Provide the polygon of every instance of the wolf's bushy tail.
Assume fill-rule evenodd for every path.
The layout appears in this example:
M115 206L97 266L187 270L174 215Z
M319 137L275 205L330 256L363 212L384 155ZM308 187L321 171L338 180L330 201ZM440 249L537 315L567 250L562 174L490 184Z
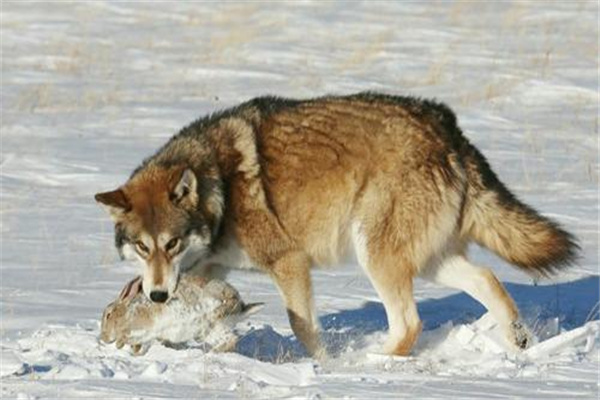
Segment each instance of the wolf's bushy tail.
M462 224L462 234L490 249L503 258L533 276L548 276L574 263L577 257L579 249L575 237L566 231L556 222L541 215L532 208L518 200L502 183L491 169L484 156L465 139L461 151L467 176L468 186Z

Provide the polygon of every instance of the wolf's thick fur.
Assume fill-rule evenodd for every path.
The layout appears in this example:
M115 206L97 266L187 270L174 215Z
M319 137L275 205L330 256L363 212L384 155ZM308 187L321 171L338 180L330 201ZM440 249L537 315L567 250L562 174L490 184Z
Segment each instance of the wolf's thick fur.
M482 155L462 134L454 115L445 105L432 101L370 93L298 101L271 97L257 98L231 109L200 119L188 126L139 167L119 190L98 194L95 199L108 206L116 223L116 244L120 252L143 260L144 292L173 292L180 271L191 266L225 265L254 266L270 274L282 294L294 332L312 354L321 354L309 272L312 265L334 263L350 244L355 248L358 258L384 303L390 328L386 351L396 354L408 354L420 333L421 326L413 296L413 280L417 275L467 292L492 312L513 344L524 347L528 339L513 301L491 271L471 264L465 254L468 242L475 241L533 275L547 275L573 262L577 248L573 237L555 223L517 200L498 179Z

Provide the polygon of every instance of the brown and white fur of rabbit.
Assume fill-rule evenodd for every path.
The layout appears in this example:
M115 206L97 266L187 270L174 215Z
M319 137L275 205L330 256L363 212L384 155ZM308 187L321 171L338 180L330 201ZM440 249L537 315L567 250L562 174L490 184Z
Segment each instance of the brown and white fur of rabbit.
M181 344L192 340L198 340L208 344L213 351L230 351L234 349L238 339L233 329L237 322L262 308L262 303L245 304L236 289L224 281L215 279L208 281L197 276L183 275L179 283L175 295L167 303L154 303L147 299L139 290L126 286L121 293L118 299L108 305L103 313L100 338L102 342L109 343L116 342L117 349L129 344L134 354L140 354L146 351L151 343L156 340L171 345Z

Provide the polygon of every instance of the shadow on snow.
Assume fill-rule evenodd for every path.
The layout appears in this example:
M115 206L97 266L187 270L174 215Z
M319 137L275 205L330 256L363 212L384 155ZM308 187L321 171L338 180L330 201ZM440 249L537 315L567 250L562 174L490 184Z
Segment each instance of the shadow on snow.
M599 301L600 276L591 276L579 280L551 285L538 286L510 283L504 284L516 302L524 319L536 335L542 340L554 335L558 326L568 330L583 325L587 320L599 318L596 306ZM322 339L331 355L335 356L352 347L361 348L366 335L386 330L388 326L384 308L380 302L366 302L360 308L341 311L323 316L319 319L322 327ZM296 360L306 356L305 351L293 335L281 335L269 326L248 332L238 343L236 351L243 355L264 361L275 362L286 362ZM420 301L418 307L424 330L434 329L448 322L455 324L470 323L481 317L485 312L484 307L464 293L457 293L443 298ZM555 326L554 330L550 329L551 324Z

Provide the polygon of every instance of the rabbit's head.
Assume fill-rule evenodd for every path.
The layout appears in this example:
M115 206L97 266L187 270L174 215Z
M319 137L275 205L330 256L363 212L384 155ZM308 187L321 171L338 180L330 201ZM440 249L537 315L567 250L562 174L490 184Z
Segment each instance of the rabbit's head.
M105 343L113 343L117 338L119 329L119 325L123 323L122 319L123 319L126 310L125 305L121 302L117 301L109 304L106 308L103 314L101 327L100 340Z

